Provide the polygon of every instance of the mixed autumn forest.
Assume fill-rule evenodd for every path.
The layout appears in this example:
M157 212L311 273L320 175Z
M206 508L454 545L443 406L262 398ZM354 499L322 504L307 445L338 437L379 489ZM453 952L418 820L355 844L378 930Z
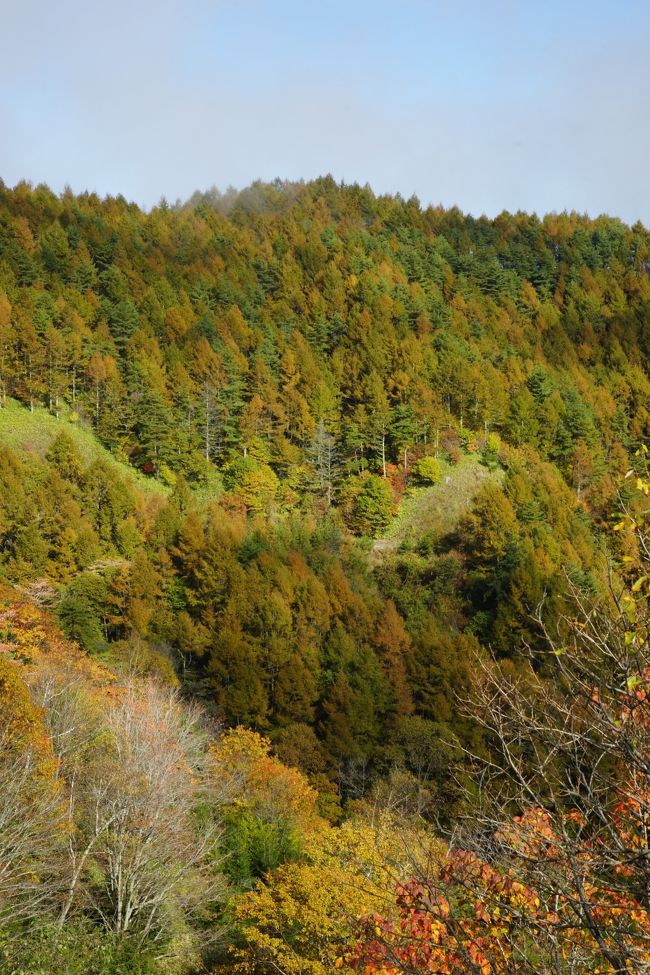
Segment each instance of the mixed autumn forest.
M650 232L605 216L503 214L490 221L326 179L306 183L257 183L242 192L209 192L146 212L123 199L0 184L0 967L4 973L292 975L433 973L577 975L650 971L650 754L646 444L650 436Z

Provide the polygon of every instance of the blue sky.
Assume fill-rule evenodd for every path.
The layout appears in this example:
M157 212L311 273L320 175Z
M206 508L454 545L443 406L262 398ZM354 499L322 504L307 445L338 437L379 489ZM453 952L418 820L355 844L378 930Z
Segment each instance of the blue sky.
M512 210L604 212L650 225L648 165L650 154L650 4L645 0L519 0L374 0L322 0L318 3L283 0L58 0L4 0L2 14L2 57L0 61L0 176L10 186L20 179L125 196L149 207L163 195L172 200L209 187L243 186L258 178L310 178L330 172L337 180L368 182L376 190L418 195L423 203L455 205L475 214Z

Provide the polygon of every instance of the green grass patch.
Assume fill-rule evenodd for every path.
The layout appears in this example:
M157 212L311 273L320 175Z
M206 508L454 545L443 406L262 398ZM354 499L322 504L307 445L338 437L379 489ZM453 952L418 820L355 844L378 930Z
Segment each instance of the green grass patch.
M376 555L393 551L405 544L414 543L424 535L432 534L439 538L453 530L464 513L470 509L476 496L483 486L491 482L501 482L505 473L500 469L490 469L480 463L476 457L471 455L463 457L457 466L442 462L442 478L436 485L410 487L403 496L399 511L376 546Z
M92 431L84 427L77 421L65 416L55 417L42 407L35 407L33 412L16 401L10 399L5 407L0 409L0 441L18 453L24 455L32 454L43 458L52 442L63 431L72 439L85 464L89 465L99 459L136 490L148 496L169 494L169 488L160 482L141 473L125 462L120 461L106 448L100 444Z

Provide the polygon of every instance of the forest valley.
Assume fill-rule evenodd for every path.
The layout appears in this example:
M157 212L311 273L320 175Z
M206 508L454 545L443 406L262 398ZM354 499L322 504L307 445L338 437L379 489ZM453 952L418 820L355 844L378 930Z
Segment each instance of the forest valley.
M650 973L650 665L649 652L650 233L604 216L503 214L488 221L326 179L306 183L254 184L242 192L214 190L144 212L124 199L0 184L0 972L24 975L228 975L417 975Z

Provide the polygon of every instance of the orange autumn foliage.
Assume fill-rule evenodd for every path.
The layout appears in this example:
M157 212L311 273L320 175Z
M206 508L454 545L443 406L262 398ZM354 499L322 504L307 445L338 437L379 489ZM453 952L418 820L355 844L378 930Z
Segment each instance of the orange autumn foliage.
M271 742L252 730L239 726L224 733L211 749L214 775L224 784L226 796L230 790L235 805L244 806L250 811L264 814L266 818L282 819L290 822L299 835L306 839L326 827L326 823L319 815L316 808L317 792L308 783L304 775L297 770L287 767L270 754Z
M115 677L110 670L66 639L61 634L50 614L7 586L0 586L0 660L3 655L24 667L26 680L43 664L62 666L69 673L81 677L97 690L108 691L115 682Z

